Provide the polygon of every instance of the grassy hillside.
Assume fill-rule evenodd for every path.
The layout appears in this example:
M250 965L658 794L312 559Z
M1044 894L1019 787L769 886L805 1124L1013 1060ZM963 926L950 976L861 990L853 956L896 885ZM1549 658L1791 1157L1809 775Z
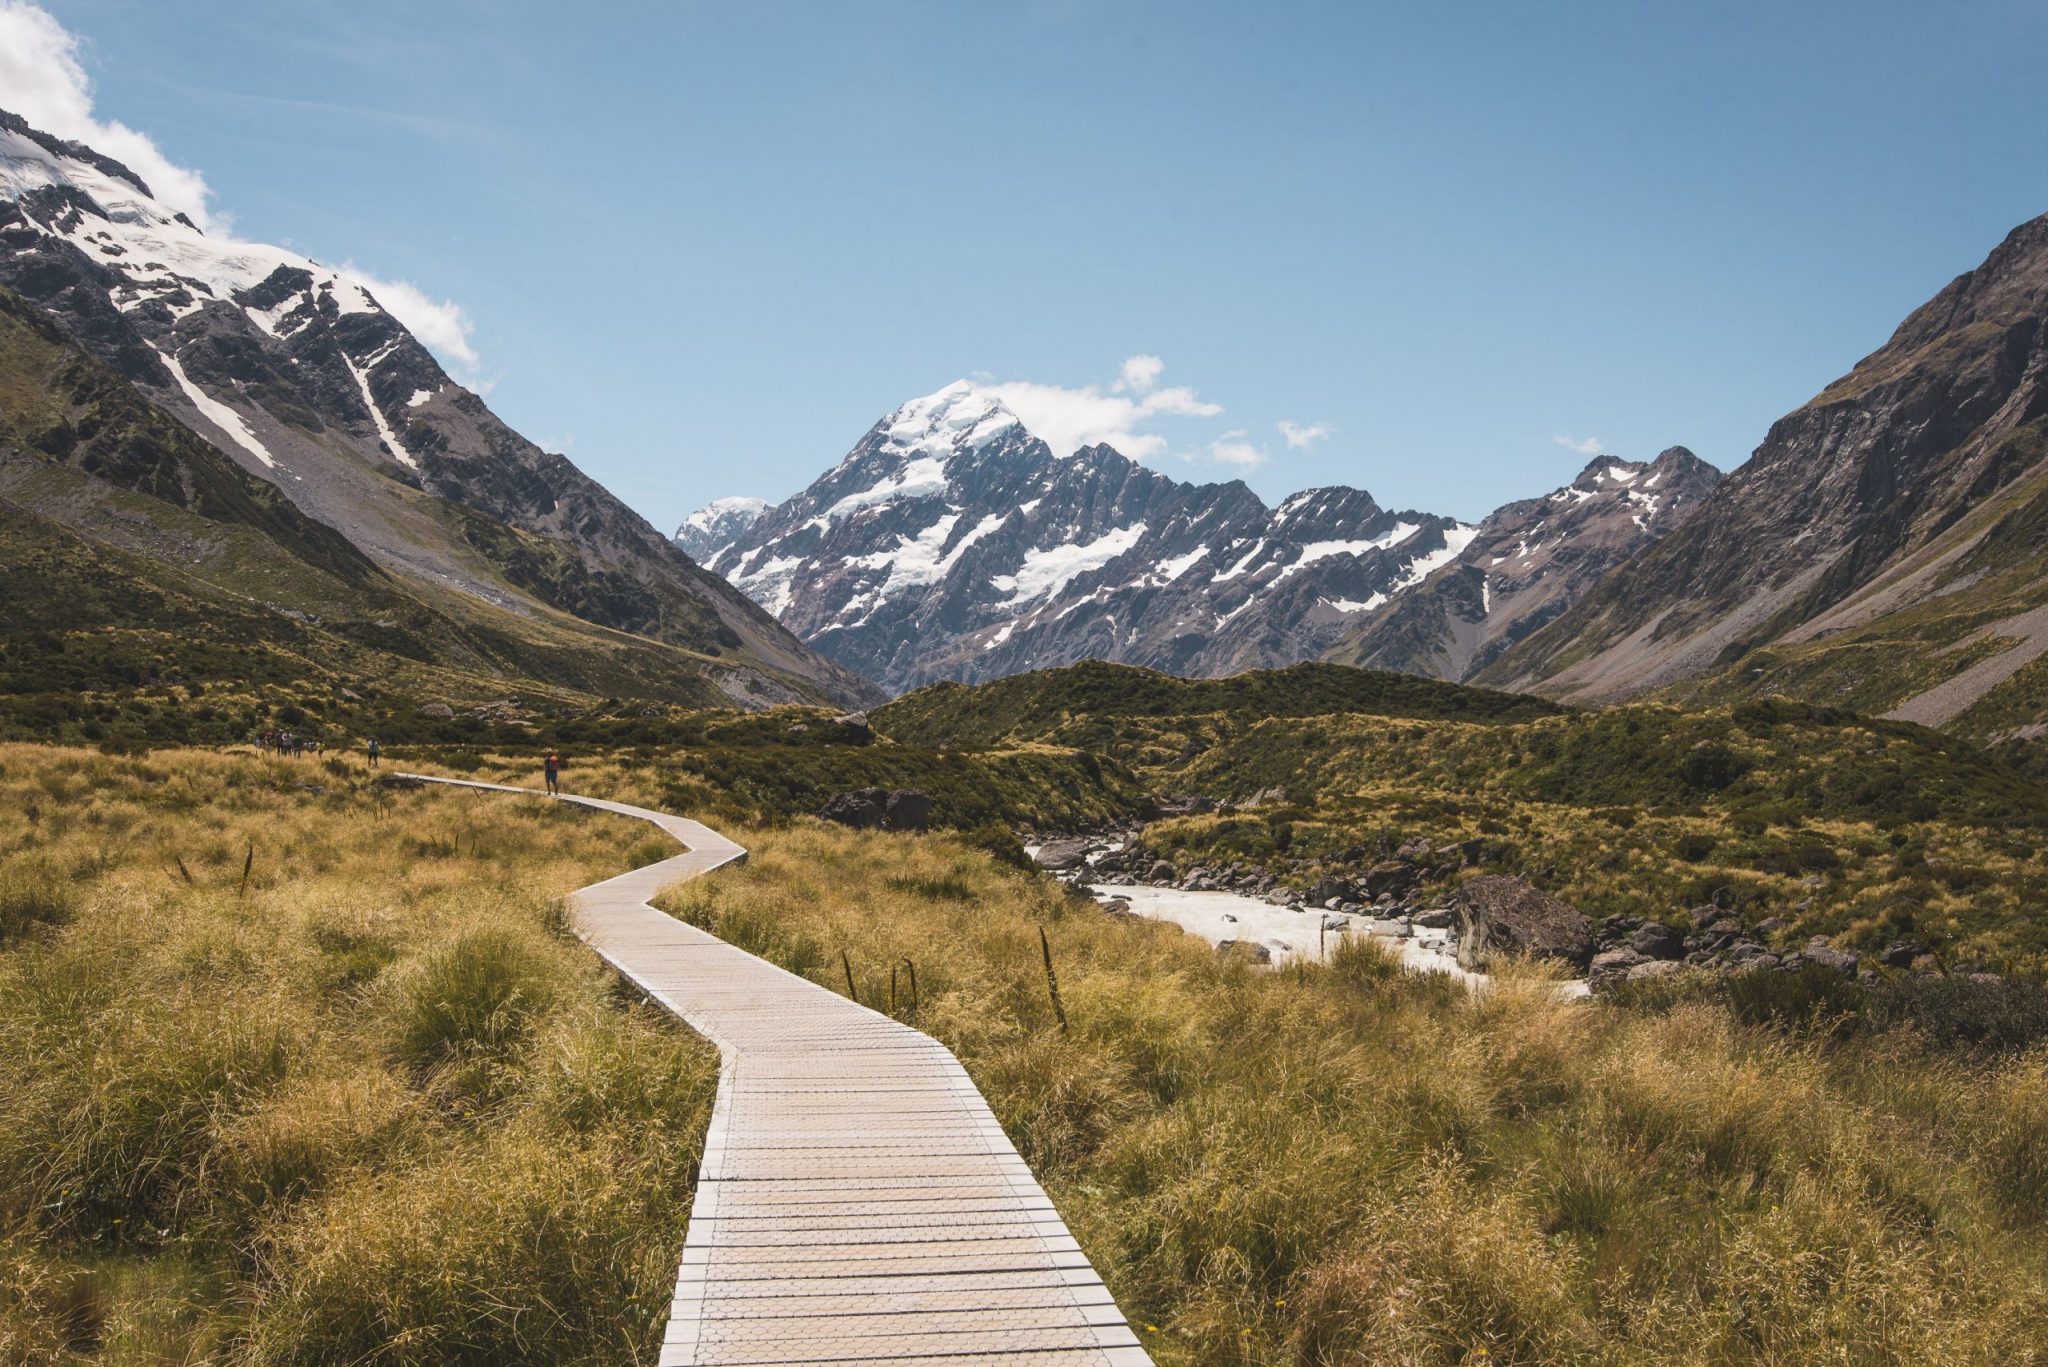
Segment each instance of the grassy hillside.
M1202 1364L1778 1364L2040 1363L2048 1334L2048 1062L2037 1052L1989 1059L1947 1055L1902 1032L1831 1039L1745 1024L1730 1008L1702 998L1659 1008L1560 1003L1542 980L1518 976L1481 999L1404 974L1364 946L1329 966L1253 971L1162 924L1113 918L953 842L802 829L751 836L749 864L669 893L672 912L842 992L844 951L863 1001L887 1010L890 967L915 960L921 1001L900 990L893 1008L956 1049L1162 1367ZM1071 1031L1061 1032L1048 1005L1037 934L1048 933Z
M672 911L838 991L845 951L863 1001L912 1019L957 1050L1161 1364L1418 1364L2039 1363L2048 1328L2048 1078L2040 1047L1959 1052L1936 1031L1785 1028L1711 995L1575 1006L1523 969L1481 999L1400 973L1367 947L1325 966L1254 972L1164 925L1110 917L950 836L879 836L801 822L778 830L729 829L754 852L748 865L671 891ZM555 893L670 849L638 825L559 805L452 792L378 792L352 766L175 752L130 759L47 747L0 747L0 1362L563 1364L650 1360L664 1318L715 1077L710 1049L615 991L587 950L562 936ZM676 780L658 765L592 763L578 786L647 803ZM1038 953L1048 932L1071 1030L1053 1021ZM888 999L888 970L914 959L920 1000Z
M669 892L670 911L839 991L847 953L862 1001L911 1019L958 1051L1161 1364L1697 1363L2037 1363L2048 1336L2048 1079L2040 1044L1963 1050L1924 1003L1916 1027L1807 1029L1719 993L1568 1005L1526 968L1480 999L1403 973L1366 946L1322 966L1256 972L1159 923L1111 918L953 836L880 836L802 822L776 831L732 827L751 863ZM669 851L638 824L520 798L367 788L350 762L276 762L180 751L133 759L30 745L0 749L0 1361L139 1363L569 1363L647 1360L665 1314L715 1073L709 1048L619 994L561 928L554 893ZM652 802L680 784L673 770L624 756L575 770L580 788ZM1070 1030L1054 1023L1037 956L1040 925L1051 938ZM903 958L918 966L919 1006L886 985Z
M759 713L715 711L674 714L671 718L568 723L548 728L579 791L612 792L628 786L655 807L692 812L709 820L773 826L814 811L833 795L864 787L916 788L932 798L931 822L949 828L1086 828L1125 819L1145 809L1146 789L1126 768L1083 751L1033 743L978 751L945 750L873 736L865 726L840 722L824 709L781 708ZM397 757L410 768L530 786L538 781L538 747L523 744L516 750L429 745L405 748Z
M2048 628L2033 621L2048 607L2048 580L2041 572L2048 531L2048 418L2010 434L2016 457L2041 467L2001 490L1899 570L1845 604L1839 625L1760 647L1727 669L1670 689L1671 696L1691 701L1722 702L1765 694L1796 696L1875 713L1903 707L1904 714L1993 746L2024 766L2048 775L2048 747L2043 746L2042 718L2048 715L2048 664L2020 662ZM1926 595L1901 603L1887 601L1893 584L1912 576ZM1956 678L1980 682L1954 686L1954 697L1944 696L1940 686Z
M1558 714L1565 709L1541 699L1455 685L1403 674L1316 663L1248 672L1220 679L1186 679L1142 668L1093 661L1029 673L978 686L944 683L920 689L875 711L876 724L893 736L934 745L985 747L999 743L1034 741L1083 746L1120 756L1158 748L1158 738L1176 735L1189 719L1214 718L1219 725L1235 727L1263 718L1318 716L1349 713L1416 719L1504 722Z
M1417 838L1456 852L1452 865L1526 876L1592 914L1626 913L1685 922L1688 909L1710 903L1781 921L1781 944L1825 932L1860 950L1918 937L1952 963L2028 968L2048 963L2048 924L2036 913L2048 890L2036 853L2048 828L2048 787L1961 738L1828 708L1771 700L1710 708L1639 704L1583 712L1450 685L1378 691L1388 676L1324 666L1178 688L1132 670L1058 670L978 688L925 689L875 714L891 734L1051 739L1122 759L1154 793L1200 795L1245 809L1151 822L1140 845L1181 868L1228 863L1266 867L1305 887L1324 871L1357 870ZM1250 701L1298 679L1304 685L1259 706ZM973 727L985 694L991 720ZM1083 710L1108 693L1103 712ZM1159 699L1187 698L1180 712Z
M1686 909L1710 903L1785 922L1776 939L1792 945L1824 932L1862 950L1917 936L1951 963L2024 968L2048 963L2048 930L2035 911L2048 897L2048 875L2036 856L2048 824L2048 791L1955 737L1795 704L1765 703L1698 711L1644 704L1499 728L1387 723L1351 718L1267 722L1200 755L1171 775L1175 789L1238 797L1285 784L1288 802L1246 813L1177 818L1148 827L1145 843L1180 863L1274 857L1354 863L1384 857L1410 838L1457 847L1475 869L1525 875L1595 916L1619 912L1685 922Z

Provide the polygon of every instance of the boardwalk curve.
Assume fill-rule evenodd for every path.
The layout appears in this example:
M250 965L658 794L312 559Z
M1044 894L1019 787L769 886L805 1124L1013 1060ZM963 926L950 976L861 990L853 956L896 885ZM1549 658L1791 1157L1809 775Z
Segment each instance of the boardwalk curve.
M861 1364L1134 1367L1151 1362L1107 1291L957 1059L930 1037L653 909L650 899L668 885L744 859L746 851L698 822L621 803L564 794L561 800L651 822L679 841L684 853L579 890L571 896L577 931L619 973L718 1046L722 1068L660 1364ZM417 775L402 778L532 796L531 789Z

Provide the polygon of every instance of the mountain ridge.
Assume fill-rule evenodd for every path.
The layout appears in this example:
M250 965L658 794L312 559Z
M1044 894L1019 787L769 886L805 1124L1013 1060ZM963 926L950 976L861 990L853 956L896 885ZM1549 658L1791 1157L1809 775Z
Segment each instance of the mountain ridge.
M278 247L214 239L152 199L141 179L115 161L42 133L11 114L0 122L0 279L157 404L396 575L464 593L502 612L541 619L554 611L683 649L674 667L701 673L740 706L799 700L873 701L874 687L812 652L720 578L706 574L648 523L559 455L545 452L501 422L478 396L452 379L419 341L349 274Z
M1470 679L1506 650L1570 606L1610 570L1680 525L1720 480L1720 472L1679 445L1646 462L1596 455L1572 482L1546 494L1505 504L1482 520L1477 535L1454 562L1352 626L1324 658L1337 662L1394 669L1457 681Z
M993 395L961 380L891 411L813 485L764 514L705 560L824 653L898 691L941 678L983 679L1085 658L1108 658L1194 673L1225 672L1268 658L1275 638L1327 632L1349 609L1384 591L1466 534L1454 519L1381 508L1366 492L1340 487L1303 491L1270 510L1241 480L1205 486L1180 483L1098 443L1059 457Z
M2040 528L2048 522L2048 214L2014 228L1977 268L1958 276L1902 322L1885 344L1772 428L1749 462L1729 476L1683 528L1636 558L1476 677L1483 682L1587 702L1665 691L1680 697L1735 697L1774 692L1962 729L1989 740L2029 739L2047 715L2048 567Z
M1385 510L1365 490L1335 485L1300 490L1269 508L1243 481L1185 484L1098 443L1059 457L996 396L963 379L893 409L813 484L779 505L729 521L723 500L692 515L677 532L683 544L819 649L897 692L945 679L976 682L1087 659L1104 659L1206 678L1350 653L1413 672L1453 677L1433 661L1456 636L1446 619L1433 628L1440 637L1403 653L1376 639L1353 645L1411 592L1467 558L1484 528L1416 510ZM1715 473L1685 452L1684 491L1651 518L1604 528L1606 554L1663 531ZM1560 575L1556 593L1576 593L1593 574ZM1605 457L1595 462L1633 471L1649 466Z

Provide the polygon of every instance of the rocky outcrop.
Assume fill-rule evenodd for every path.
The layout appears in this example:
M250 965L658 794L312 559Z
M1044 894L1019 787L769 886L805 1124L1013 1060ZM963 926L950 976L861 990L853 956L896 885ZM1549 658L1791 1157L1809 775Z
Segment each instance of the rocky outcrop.
M1591 921L1569 904L1516 877L1486 875L1468 880L1457 888L1453 903L1459 914L1458 959L1470 971L1482 971L1495 956L1512 955L1557 959L1582 970L1589 966L1596 948Z
M901 832L921 832L928 828L932 802L928 795L918 790L891 790L878 787L869 787L833 795L815 814L822 819L857 829L874 829Z
M2040 694L2020 672L2048 651L2048 567L2039 536L2048 505L2048 214L2016 228L1978 268L1958 278L1904 321L1886 345L1772 428L1749 461L1723 481L1685 524L1611 573L1578 602L1476 676L1482 682L1580 700L1612 699L1659 688L1737 696L1783 694L1990 736L2021 735L2044 722Z

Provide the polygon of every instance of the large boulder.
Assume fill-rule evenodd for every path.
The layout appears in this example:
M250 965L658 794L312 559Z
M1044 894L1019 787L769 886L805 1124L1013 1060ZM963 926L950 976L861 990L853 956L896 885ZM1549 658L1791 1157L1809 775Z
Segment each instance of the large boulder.
M1663 923L1651 921L1643 924L1633 932L1628 941L1630 947L1647 958L1657 960L1678 960L1684 956L1684 936L1676 929Z
M1817 964L1840 973L1845 977L1854 977L1860 964L1855 954L1834 947L1827 936L1816 936L1811 939L1803 951L1803 956L1807 962Z
M1323 905L1352 899L1354 890L1349 882L1333 875L1324 875L1308 891L1307 900L1314 904Z
M1656 962L1632 948L1621 946L1602 951L1592 958L1587 980L1594 988L1598 989L1627 978L1633 969L1645 963Z
M1036 863L1043 868L1054 871L1066 871L1084 866L1091 842L1083 839L1056 839L1046 841L1033 856Z
M1420 876L1414 866L1399 859L1376 864L1367 870L1364 876L1363 885L1367 899L1375 900L1383 896L1398 896L1412 889Z
M893 831L923 831L927 827L932 804L930 797L919 790L890 790L878 787L869 787L833 795L815 814L820 818L857 829L881 829Z
M873 787L835 794L815 813L820 818L857 829L878 829L882 826L889 795L887 790L877 787Z
M1481 970L1496 955L1515 954L1559 959L1581 970L1588 968L1596 947L1591 921L1569 904L1517 877L1489 875L1467 880L1454 894L1460 922L1458 960L1468 970Z
M1922 956L1929 952L1925 946L1916 941L1908 940L1897 940L1887 945L1878 955L1879 962L1885 966L1896 968L1909 968Z
M928 827L932 804L931 796L919 790L908 789L890 791L886 802L883 818L884 830L924 832Z

